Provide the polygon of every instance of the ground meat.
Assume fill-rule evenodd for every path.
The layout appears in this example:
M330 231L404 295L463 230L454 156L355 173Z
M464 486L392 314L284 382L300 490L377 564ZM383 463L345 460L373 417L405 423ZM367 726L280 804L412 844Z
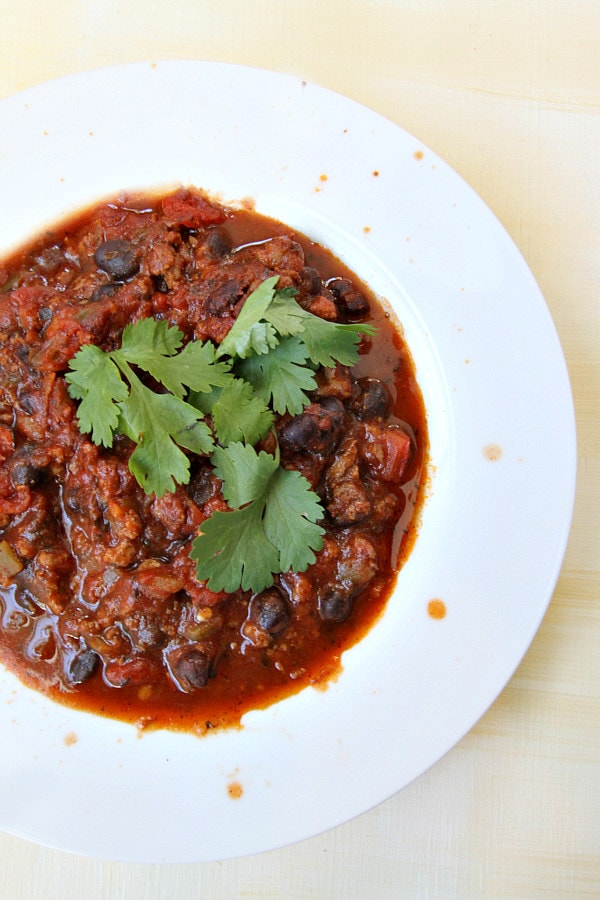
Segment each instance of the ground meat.
M327 502L327 511L337 525L346 526L359 522L367 517L372 509L367 490L367 486L360 471L360 456L357 438L351 437L346 439L336 455L335 459L327 471L325 477Z

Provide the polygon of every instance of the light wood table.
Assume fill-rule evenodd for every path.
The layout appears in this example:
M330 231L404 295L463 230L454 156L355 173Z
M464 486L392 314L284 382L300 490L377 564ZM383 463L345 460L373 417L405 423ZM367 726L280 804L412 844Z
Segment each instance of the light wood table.
M130 865L90 860L43 848L11 836L0 836L0 900L154 900L158 898L343 898L349 900L396 898L519 898L600 897L600 381L600 4L595 0L233 0L224 3L190 0L164 3L153 0L57 0L45 6L34 0L0 0L0 98L58 75L134 60L185 58L233 62L288 72L341 92L377 110L411 132L453 166L492 208L522 251L547 300L564 348L572 381L578 421L579 480L571 538L557 588L540 631L509 685L472 731L430 771L378 808L335 830L283 850L223 863L175 866Z

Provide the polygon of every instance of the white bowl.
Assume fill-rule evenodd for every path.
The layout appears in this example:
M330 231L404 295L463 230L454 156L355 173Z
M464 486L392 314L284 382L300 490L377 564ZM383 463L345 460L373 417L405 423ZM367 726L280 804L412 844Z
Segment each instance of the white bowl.
M294 77L235 66L196 62L160 62L113 68L68 77L27 91L0 103L0 252L5 253L66 214L121 190L193 184L230 201L252 197L258 211L282 220L332 249L395 310L412 351L428 414L431 450L430 482L417 541L381 621L343 659L343 674L323 692L310 688L268 709L245 715L242 729L197 736L164 732L137 733L133 726L65 708L24 687L5 671L0 671L1 828L48 845L103 858L157 862L211 861L266 850L316 834L357 815L393 794L433 764L469 730L506 684L539 626L557 579L569 530L575 482L575 427L569 383L560 345L542 296L518 251L491 212L453 171L413 136L357 103ZM432 598L443 599L448 613L441 621L426 612Z

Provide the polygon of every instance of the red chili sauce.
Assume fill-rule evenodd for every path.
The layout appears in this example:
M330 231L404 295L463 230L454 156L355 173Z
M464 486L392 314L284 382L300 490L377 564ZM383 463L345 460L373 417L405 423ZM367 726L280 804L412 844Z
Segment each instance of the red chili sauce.
M195 189L180 189L164 196L123 196L70 218L0 264L0 660L25 683L63 703L145 726L204 732L207 728L237 725L245 711L266 706L309 685L324 685L339 672L342 651L356 643L380 616L415 537L427 457L426 418L408 347L372 293L331 253L290 228L247 209L226 208ZM188 551L203 521L226 504L208 458L192 457L190 482L163 496L146 495L127 467L133 441L120 435L110 449L98 446L78 429L77 405L68 392L64 374L82 344L116 349L126 324L154 316L180 328L185 339L219 342L226 336L250 291L271 275L297 290L296 300L313 314L342 323L373 322L377 336L361 339L359 364L351 371L342 365L317 371L317 387L302 414L277 416L275 428L283 466L301 471L321 498L325 512L323 548L306 572L278 574L273 586L261 592L214 593L198 580ZM262 442L272 453L274 438Z

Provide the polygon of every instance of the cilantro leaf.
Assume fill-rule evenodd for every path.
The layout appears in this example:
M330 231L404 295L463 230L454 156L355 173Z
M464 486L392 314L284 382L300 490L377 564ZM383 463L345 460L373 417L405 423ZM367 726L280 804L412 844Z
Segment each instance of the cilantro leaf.
M265 508L264 523L265 534L278 549L280 556L280 571L285 572L291 569L297 572L302 572L311 564L315 562L315 555L313 551L321 549L324 530L316 524L323 516L323 511L317 494L313 492L307 479L298 472L279 467L271 480L269 498Z
M217 511L201 525L201 534L193 541L190 558L197 562L197 578L206 582L210 590L217 592L222 590L231 593L238 589L260 591L273 583L273 572L278 571L279 557L277 549L266 537L261 521L263 508L258 504L252 503L242 508L226 512Z
M265 494L268 489L269 481L277 470L279 463L277 459L264 451L257 452L250 446L236 442L225 448L216 447L211 459L216 475L221 479L223 496L230 507L239 507Z
M182 448L198 454L209 455L214 447L213 436L200 411L182 399L190 386L198 393L219 389L233 379L229 361L217 362L214 345L191 342L178 352L183 336L180 330L161 320L145 319L125 327L120 348L107 353L93 345L84 346L73 359L66 379L71 397L81 400L77 414L82 433L91 432L92 441L111 447L116 432L123 433L137 444L130 458L129 468L145 491L161 496L167 491L175 491L175 484L189 481L189 461ZM170 393L159 393L150 389L137 377L131 365L148 372L168 389Z
M92 442L108 447L112 445L114 433L117 428L119 419L119 401L124 401L128 395L128 388L122 380L118 369L110 357L95 345L84 345L71 361L71 370L65 376L70 396L80 400L77 416L80 430L84 433L91 433Z
M309 314L304 320L304 329L300 335L307 348L309 357L314 364L329 367L335 366L336 362L349 366L356 364L359 358L358 347L363 334L373 335L375 331L374 327L368 324L341 324L328 321L317 316Z
M314 559L314 551L321 548L323 529L316 523L324 516L318 497L311 490L308 481L299 473L281 469L278 459L262 451L258 453L250 446L235 443L226 448L216 448L212 458L216 474L221 478L223 494L229 505L235 507L227 512L216 512L202 524L200 534L194 539L190 556L197 564L197 578L207 581L209 589L232 592L240 588L257 592L273 584L274 574L293 569L303 572Z
M236 441L254 444L268 433L274 422L274 414L267 404L255 391L249 382L236 377L231 373L226 386L213 388L210 393L190 392L187 402L204 414L213 416L213 424L217 439L224 446Z
M286 301L290 299L294 299L298 294L298 289L291 286L286 286L288 287L278 289L275 294L274 301L281 300Z
M214 387L210 392L190 391L187 398L187 402L204 415L212 415L213 410L222 392L222 387ZM234 377L232 373L231 377Z
M226 445L236 441L244 441L249 444L254 444L267 434L274 422L274 414L261 398L255 394L250 384L238 378L231 380L221 392L212 409L213 421L217 437L221 444Z
M330 367L335 365L336 361L346 365L354 365L358 360L358 347L362 334L374 335L375 329L372 325L363 323L345 324L328 321L305 310L294 300L289 291L283 290L276 294L265 315L280 335L299 335L307 350L307 355L314 364Z
M278 341L273 326L264 320L265 313L272 301L279 276L272 276L261 283L246 299L237 318L229 332L219 346L218 356L227 355L243 358L252 353L268 353L269 349L277 345Z
M277 345L278 341L273 327L270 323L262 322L255 322L243 334L233 333L233 327L219 347L219 355L227 354L243 358L253 353L264 354L268 353L269 349Z
M146 493L154 493L158 497L175 490L176 483L187 483L189 479L189 460L178 444L196 452L210 453L213 446L212 436L206 425L200 421L201 414L172 394L158 394L146 387L132 372L130 378L131 389L128 398L119 404L121 414L119 424L120 431L138 443L130 458L129 468Z
M299 305L294 298L296 291L292 287L276 291L277 275L265 280L246 300L236 321L219 348L218 355L230 355L242 360L255 355L271 356L277 348L281 337L299 336L306 347L306 356L314 365L333 366L338 362L348 366L358 362L358 345L363 334L375 334L373 325L363 323L343 324L328 321L309 312Z
M268 354L257 356L251 356L236 363L235 371L251 384L257 394L266 403L272 403L273 408L278 414L288 411L293 415L299 414L310 401L306 393L316 389L316 383L313 370L305 364L308 353L306 347L298 337L286 337Z
M153 318L145 318L134 323L130 323L125 326L122 336L121 349L128 361L147 369L148 362L159 356L173 356L182 344L183 335L178 327L172 326L165 320L157 320Z
M218 355L231 355L243 360L253 355L270 355L278 346L280 337L298 335L306 346L307 356L314 365L332 367L338 362L348 366L358 362L358 345L363 334L373 335L376 329L371 325L362 323L344 324L328 321L307 311L294 300L295 288L285 288L276 292L277 276L272 276L261 283L259 287L247 297L236 321L219 347Z
M213 344L190 341L178 354L177 350L182 341L182 332L176 327L169 326L166 321L149 318L127 326L124 330L121 349L117 351L119 356L145 370L177 397L184 398L187 387L197 391L210 391L213 386L223 386L227 381L230 362L216 362L216 352Z
M230 378L230 361L216 362L214 346L209 343L189 342L177 356L159 359L147 366L147 370L169 390L178 397L183 398L188 387L199 393L208 392L215 386L223 386L227 384Z
M214 446L214 439L209 426L196 415L192 415L193 411L189 404L180 400L177 406L171 402L166 411L172 419L173 424L169 432L178 445L185 448L198 455L209 456ZM178 414L180 428L176 425ZM169 397L168 395L158 395Z
M273 299L265 314L269 321L281 336L300 334L304 329L304 321L307 317L312 315L301 307L294 299L295 291L288 288L276 292Z

